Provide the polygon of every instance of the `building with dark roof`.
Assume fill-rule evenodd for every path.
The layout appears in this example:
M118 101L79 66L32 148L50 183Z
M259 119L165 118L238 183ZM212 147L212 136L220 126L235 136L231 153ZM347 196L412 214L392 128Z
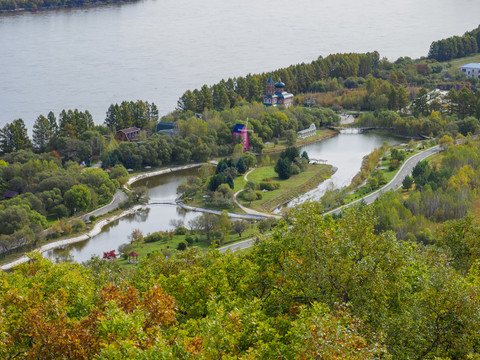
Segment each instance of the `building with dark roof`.
M9 199L13 198L18 195L18 192L11 190L6 190L3 195L5 197L3 198Z
M131 127L131 128L119 130L115 135L115 139L120 142L121 141L133 142L138 140L138 139L141 129L135 127Z
M285 91L285 84L279 80L276 84L274 82L271 76L270 76L267 82L265 95L263 97L263 104L266 106L272 106L283 105L287 108L293 104L293 99L294 95Z
M160 121L157 125L155 133L164 133L171 136L176 135L178 132L178 127L177 123Z

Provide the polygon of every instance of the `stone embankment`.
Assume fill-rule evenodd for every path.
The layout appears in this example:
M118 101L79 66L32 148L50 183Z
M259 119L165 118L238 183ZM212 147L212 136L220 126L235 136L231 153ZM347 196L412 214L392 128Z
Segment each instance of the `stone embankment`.
M119 219L124 216L134 213L142 207L141 205L137 205L119 214L106 219L99 220L93 227L89 232L80 235L65 239L60 240L46 244L35 250L41 253L54 249L59 248L75 243L87 240L88 239L99 234L102 231L103 227L112 222ZM28 261L30 259L26 254L18 259L2 266L1 267L2 270L8 270L20 264Z

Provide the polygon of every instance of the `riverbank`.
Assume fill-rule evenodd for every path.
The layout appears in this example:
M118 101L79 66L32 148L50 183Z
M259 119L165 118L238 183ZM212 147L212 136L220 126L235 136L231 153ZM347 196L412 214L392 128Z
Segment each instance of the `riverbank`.
M134 183L140 180L169 173L185 170L194 168L199 167L200 167L205 164L203 163L194 163L196 164L191 164L177 167L161 169L135 175L130 177L126 184L130 186Z
M203 164L191 164L172 168L166 168L152 171L145 173L134 174L128 181L129 184L135 184L135 182L151 177L154 177L159 175L171 173L177 171L198 167L199 167ZM75 236L73 241L77 242L81 241L85 241L89 237L82 238L78 236ZM51 244L55 244L59 247L65 246L63 240L59 240L58 242L52 242ZM193 209L189 209L187 204L184 209L196 211L203 211L208 212L211 210L205 210L197 208ZM168 193L173 193L174 189L170 189ZM261 216L263 214L255 214ZM233 216L238 216L237 214ZM49 246L55 246L51 245Z
M331 165L310 164L305 172L292 176L286 180L279 179L272 166L258 169L249 173L249 177L247 181L258 183L267 178L280 183L280 188L275 190L264 192L262 199L252 201L248 204L244 201L239 204L258 213L270 213L288 203L294 199L316 188L321 183L331 177L337 169Z
M297 148L315 143L336 136L339 132L334 130L328 129L321 129L317 130L317 134L314 136L300 140L297 140L293 146ZM284 144L278 144L276 145L272 143L265 146L262 152L262 155L269 155L279 153L286 149L290 145Z
M52 242L44 245L34 251L42 253L54 249L59 248L75 243L87 240L92 237L96 236L102 231L103 227L110 223L123 217L134 213L142 207L142 205L137 205L127 210L126 210L119 214L105 219L100 220L95 224L91 230L87 232L73 237ZM1 266L0 269L4 271L8 270L20 264L27 262L29 259L28 255L23 255L18 259L14 261L8 263Z

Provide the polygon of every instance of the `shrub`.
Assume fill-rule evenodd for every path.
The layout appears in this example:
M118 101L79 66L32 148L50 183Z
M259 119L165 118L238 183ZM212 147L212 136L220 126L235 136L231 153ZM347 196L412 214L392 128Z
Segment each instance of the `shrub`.
M176 234L174 235L185 235L187 233L188 229L185 227L181 226L181 227L176 228L174 233Z
M190 236L187 236L185 239L186 242L190 245L192 245L194 242L194 238ZM198 239L197 240L198 242Z
M84 222L80 219L74 219L72 222L73 231L78 232L82 231L86 229L86 226Z
M187 246L187 242L183 240L179 242L177 246L177 250L182 251L186 250Z
M63 220L60 222L63 234L66 235L71 234L73 231L73 226L67 221Z
M89 219L92 223L96 221L96 216L94 215L90 215Z
M296 175L300 173L300 169L298 165L296 164L292 164L291 167L291 173L292 175Z
M268 182L260 182L259 185L260 190L264 190L271 191L276 190L280 188L280 183L275 181L272 181Z
M256 198L257 200L261 200L263 197L263 193L260 191L255 191Z
M128 259L128 255L133 249L133 245L126 243L128 244L123 244L119 246L118 251L119 254L121 254L122 258L126 260Z
M160 241L167 241L169 237L169 234L165 232L155 232L143 238L145 243L150 243Z

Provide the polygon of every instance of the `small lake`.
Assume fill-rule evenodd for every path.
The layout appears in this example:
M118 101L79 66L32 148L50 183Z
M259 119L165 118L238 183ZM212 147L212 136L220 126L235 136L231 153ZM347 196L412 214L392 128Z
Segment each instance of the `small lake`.
M102 256L104 251L117 250L119 246L129 241L128 237L134 229L141 229L144 235L157 231L174 229L169 222L174 219L182 219L187 226L189 221L200 215L196 212L188 212L174 205L148 205L142 210L134 214L122 218L106 226L100 234L84 242L73 244L64 249L58 249L50 251L44 254L45 257L61 260L67 258L69 253L75 262L82 262L88 260L93 255ZM318 200L323 194L327 186L331 183L336 187L349 185L352 178L360 169L363 157L382 145L385 141L392 145L406 142L406 140L388 134L375 132L355 133L344 132L326 140L305 146L300 149L301 153L306 150L311 158L328 160L326 162L338 168L337 172L330 179L323 183L316 189L301 197L296 203L311 199ZM176 188L183 180L185 176L193 175L199 170L195 169L187 170L144 179L135 183L134 186L145 186L149 187L150 202L174 201L176 197Z

